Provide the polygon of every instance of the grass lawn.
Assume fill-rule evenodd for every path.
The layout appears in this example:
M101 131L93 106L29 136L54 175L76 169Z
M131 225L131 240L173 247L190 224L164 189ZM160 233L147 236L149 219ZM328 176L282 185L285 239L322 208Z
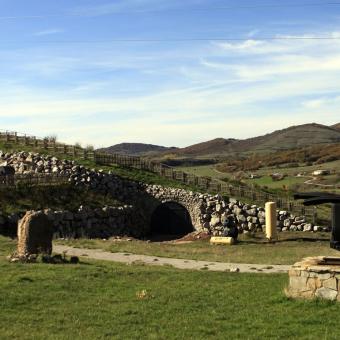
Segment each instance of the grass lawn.
M311 174L312 172L316 170L321 169L329 170L338 172L338 171L340 167L340 160L329 162L326 163L307 166L306 165L302 165L298 167L270 167L261 169L257 171L257 173L262 174L266 174L269 172L281 172L286 173L289 175L293 175L299 172L306 172L307 174Z
M282 189L282 186L290 187L296 184L302 184L309 179L308 178L298 177L294 175L300 172L305 172L310 175L314 170L321 169L325 169L333 171L338 171L340 167L340 161L335 161L319 165L305 166L287 168L281 167L283 168L271 167L265 168L255 171L247 171L247 173L253 173L261 175L262 177L258 179L247 179L246 184L255 184L274 189ZM208 176L217 179L233 178L234 173L224 173L216 171L214 165L205 165L203 166L179 167L178 169L201 176ZM273 181L269 174L276 172L285 173L289 175L283 181ZM339 184L335 179L338 177L334 176L326 176L324 183L325 185L330 180L332 184ZM310 186L310 190L314 190L315 186Z
M211 177L217 179L223 179L227 177L231 177L231 175L229 174L216 171L215 166L213 165L202 165L204 166L199 166L181 167L177 167L177 169L181 170L188 173L194 174L198 176L204 176Z
M238 263L279 264L292 264L302 259L303 257L324 255L333 256L340 256L340 253L329 248L330 233L319 233L288 232L279 234L279 243L271 244L266 241L261 233L256 234L256 238L248 238L244 235L240 235L240 243L233 246L222 246L210 245L208 241L204 240L181 244L171 243L148 242L135 240L129 241L107 241L83 239L62 241L57 239L56 243L68 245L81 248L95 248L102 249L113 252L122 252L157 256L174 258L191 259L211 261Z
M269 176L263 176L263 177L256 179L247 179L246 182L248 184L256 184L262 187L265 186L269 188L276 189L281 189L284 187L289 188L293 185L298 184L302 184L308 179L299 177L294 177L290 176L283 179L284 180L277 181L273 181L271 177Z
M275 338L336 339L340 331L340 304L320 301L295 301L284 297L283 290L287 283L287 275L220 273L201 271L183 271L165 267L153 267L88 261L75 265L19 264L10 264L3 258L14 246L13 242L0 237L0 319L1 339L177 339L250 339ZM137 297L142 290L146 290L144 297Z

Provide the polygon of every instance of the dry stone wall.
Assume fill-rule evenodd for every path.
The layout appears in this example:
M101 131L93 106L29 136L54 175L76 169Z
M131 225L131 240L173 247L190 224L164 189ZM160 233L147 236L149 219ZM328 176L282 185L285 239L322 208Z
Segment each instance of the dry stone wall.
M138 211L131 206L122 206L120 207L107 207L95 209L93 210L80 207L77 212L63 211L46 211L49 218L53 223L54 227L54 238L109 238L113 236L130 236L138 238L142 237L146 233L144 223Z
M32 153L21 152L15 153L0 153L0 163L13 166L17 173L27 174L36 173L52 173L65 174L69 176L69 182L73 185L90 189L105 194L109 194L119 201L125 203L126 207L97 209L99 210L85 213L84 209L77 212L55 212L55 218L60 220L59 228L61 235L68 235L96 237L104 237L108 234L115 233L124 233L139 237L148 233L152 214L159 205L166 202L176 202L186 208L190 214L193 226L198 231L205 231L215 235L222 235L224 230L224 222L229 218L234 219L240 232L253 232L264 229L265 223L265 215L264 208L253 205L244 204L236 200L225 201L221 196L198 193L180 189L163 187L158 185L150 185L124 179L110 172L96 171L77 164L73 161L65 160L60 160L54 157ZM314 226L302 216L294 216L285 211L278 211L277 214L279 231L329 231L327 227ZM0 233L5 231L9 224L17 222L19 215L4 216L0 214ZM104 226L101 230L100 225Z

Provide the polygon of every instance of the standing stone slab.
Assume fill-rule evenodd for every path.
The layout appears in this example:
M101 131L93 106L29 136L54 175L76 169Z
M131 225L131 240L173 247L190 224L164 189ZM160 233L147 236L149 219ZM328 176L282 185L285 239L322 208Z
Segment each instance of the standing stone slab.
M24 257L28 256L32 254L37 254L41 253L46 254L51 254L52 252L53 224L48 218L46 214L40 211L28 211L24 217L19 221L18 228L18 247L17 251L19 257Z

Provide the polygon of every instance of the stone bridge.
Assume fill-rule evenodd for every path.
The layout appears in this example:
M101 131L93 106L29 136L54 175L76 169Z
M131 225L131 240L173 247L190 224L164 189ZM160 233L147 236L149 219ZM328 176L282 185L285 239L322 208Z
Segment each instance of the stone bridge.
M157 185L150 185L125 179L109 172L92 170L68 160L60 160L54 157L32 153L0 153L0 163L13 165L17 173L25 175L38 174L53 174L66 175L72 185L79 186L87 190L94 190L101 193L111 195L125 205L120 208L115 207L99 208L92 212L87 212L83 210L76 212L58 212L58 217L55 223L56 230L64 230L61 234L71 232L76 235L96 237L119 235L132 235L138 237L146 236L152 232L161 233L171 233L197 231L205 231L215 235L223 234L223 222L231 215L237 223L240 232L261 230L265 224L265 216L264 209L253 205L243 204L237 201L225 202L221 196L198 193L176 188L170 188ZM286 212L279 212L278 216L279 228L283 230L296 230L313 231L312 226L305 221L304 217L293 216Z
M215 210L217 209L221 214L223 209L226 205L220 196L205 195L198 193L181 189L171 188L154 185L145 186L145 192L148 198L147 203L144 207L146 214L146 224L150 226L153 230L155 223L162 227L162 215L171 219L171 215L170 211L172 211L179 217L178 219L174 218L173 224L179 224L184 231L189 231L189 224L192 230L199 231L205 231L209 232L211 227L222 227L221 220L221 215ZM166 226L170 221L164 221ZM215 224L211 226L211 222L214 222L215 217ZM157 230L161 232L163 230L159 229Z

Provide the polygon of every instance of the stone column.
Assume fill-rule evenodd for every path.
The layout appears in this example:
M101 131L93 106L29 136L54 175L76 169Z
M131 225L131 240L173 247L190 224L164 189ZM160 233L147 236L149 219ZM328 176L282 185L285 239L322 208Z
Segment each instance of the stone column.
M277 239L277 224L276 207L276 203L274 202L268 202L265 204L265 208L266 228L266 238L270 240L274 240Z

